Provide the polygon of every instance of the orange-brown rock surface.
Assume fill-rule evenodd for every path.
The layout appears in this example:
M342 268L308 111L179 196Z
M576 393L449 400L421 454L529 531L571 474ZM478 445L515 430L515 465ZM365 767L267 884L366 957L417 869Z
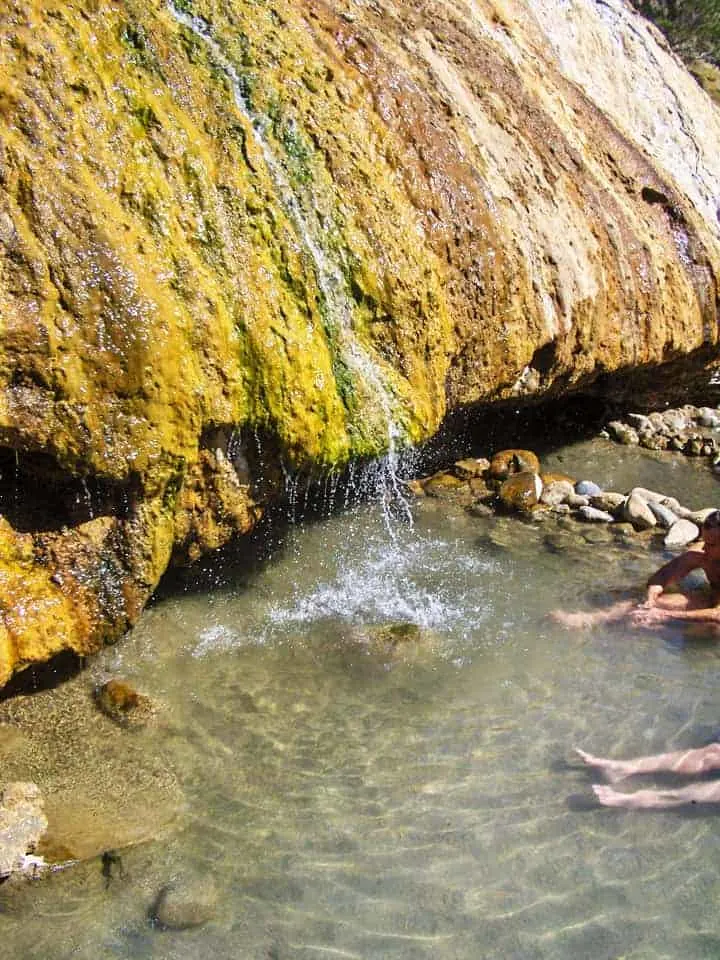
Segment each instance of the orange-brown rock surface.
M602 384L615 373L628 385L678 383L677 364L685 358L682 376L696 378L714 354L718 335L720 113L655 31L621 2L534 1L279 0L129 0L105 5L95 0L0 0L0 584L0 686L18 669L68 648L84 655L131 625L173 556L190 560L254 525L287 471L326 469L432 436L447 411L470 404L549 395Z

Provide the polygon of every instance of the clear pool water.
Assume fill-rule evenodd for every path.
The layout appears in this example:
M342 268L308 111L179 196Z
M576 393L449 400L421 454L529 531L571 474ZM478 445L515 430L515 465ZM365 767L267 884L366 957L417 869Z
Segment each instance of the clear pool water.
M664 556L644 539L629 547L589 531L505 518L480 519L451 504L426 499L413 506L413 522L388 525L379 504L359 506L321 521L289 527L253 559L224 559L197 579L189 572L150 607L131 636L105 652L61 690L31 698L27 716L67 700L48 732L39 720L23 730L18 705L4 704L5 731L19 740L2 755L3 779L35 778L49 796L103 788L153 793L164 776L173 776L182 808L170 830L123 852L124 873L107 882L96 859L20 889L0 888L0 927L5 955L26 958L193 958L424 960L631 958L717 958L720 954L720 820L708 815L577 809L572 796L590 797L591 776L571 759L573 744L603 755L624 756L704 743L719 731L720 646L675 627L656 634L626 626L568 633L546 618L555 606L591 608L641 584ZM694 507L709 506L720 491L706 465L595 441L547 455L543 463L624 491L636 483L662 489ZM197 930L159 931L148 922L147 910L163 884L189 871L211 881L218 895L215 917ZM96 714L88 692L98 680L118 674L159 704L159 722L143 731L120 730ZM399 622L420 626L419 636L393 646L378 627Z

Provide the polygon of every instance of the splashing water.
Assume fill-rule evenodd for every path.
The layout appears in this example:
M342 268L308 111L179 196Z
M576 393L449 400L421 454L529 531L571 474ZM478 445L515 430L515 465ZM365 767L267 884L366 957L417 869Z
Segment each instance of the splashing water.
M487 594L487 576L497 570L493 558L467 552L459 542L450 547L447 539L439 538L434 531L420 531L407 525L395 525L389 533L381 504L376 502L353 508L310 527L300 526L289 531L284 560L280 567L268 566L253 587L254 604L251 616L245 609L247 598L240 594L227 600L230 606L238 605L238 614L229 616L223 606L219 620L205 625L192 647L194 657L238 647L302 642L319 632L332 635L357 625L380 626L390 623L412 624L440 639L448 654L458 645L464 645L470 632L486 621L493 606Z

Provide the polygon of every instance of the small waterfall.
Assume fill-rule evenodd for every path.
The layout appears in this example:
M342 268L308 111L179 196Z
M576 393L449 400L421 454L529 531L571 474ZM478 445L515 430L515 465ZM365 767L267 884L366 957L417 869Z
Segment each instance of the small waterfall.
M206 21L182 11L169 1L168 6L176 20L202 41L229 82L235 105L251 128L280 202L310 263L327 312L342 348L343 360L350 369L356 382L363 383L376 402L387 436L387 455L364 467L358 478L350 470L345 491L345 506L349 500L374 499L382 504L388 531L392 533L396 516L412 524L412 515L398 475L399 453L403 440L402 431L392 416L392 392L374 361L356 338L353 329L353 310L342 268L330 258L317 238L325 234L310 187L309 212L304 209L287 178L281 162L274 154L268 135L269 119L256 113L245 96L241 78L212 35ZM290 505L291 521L300 520L308 508L309 491L306 487L304 505L298 503L298 479L286 475L286 492ZM329 513L334 509L339 477L329 473L330 493L325 497L324 512Z

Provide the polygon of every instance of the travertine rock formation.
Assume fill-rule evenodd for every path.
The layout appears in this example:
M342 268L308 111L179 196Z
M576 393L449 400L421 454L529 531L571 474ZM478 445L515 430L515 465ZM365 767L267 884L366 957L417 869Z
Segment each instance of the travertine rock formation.
M720 114L655 31L620 0L407 0L253 0L118 1L0 0L0 534L0 685L21 667L65 649L86 653L132 624L173 555L192 558L253 526L286 470L325 469L431 436L449 409L515 397L536 398L605 382L605 375L649 372L661 391L665 366L686 357L685 376L701 374L716 348L718 333Z

